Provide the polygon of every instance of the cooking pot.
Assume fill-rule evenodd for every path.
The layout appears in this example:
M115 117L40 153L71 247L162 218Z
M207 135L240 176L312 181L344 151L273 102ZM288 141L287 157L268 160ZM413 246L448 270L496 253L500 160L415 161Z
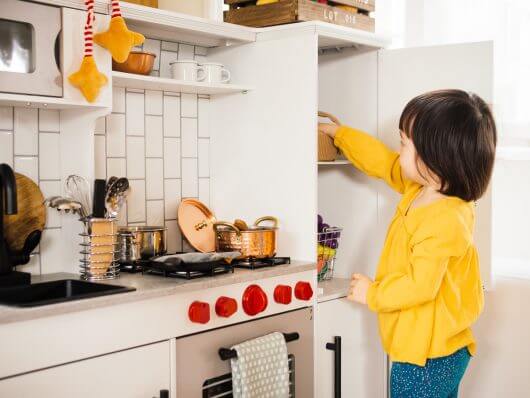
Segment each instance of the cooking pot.
M156 226L138 226L134 227L121 227L118 232L119 248L119 261L125 263L133 263L139 260L147 260L155 256L159 256L165 254L167 250L166 237L167 228Z
M275 217L267 216L256 220L252 226L245 230L242 230L233 224L228 222L219 221L213 223L216 240L216 251L220 252L229 251L239 251L242 255L236 259L245 259L254 258L258 259L272 257L276 255L276 232L278 228L278 221ZM271 221L273 226L267 226L259 225L266 221Z

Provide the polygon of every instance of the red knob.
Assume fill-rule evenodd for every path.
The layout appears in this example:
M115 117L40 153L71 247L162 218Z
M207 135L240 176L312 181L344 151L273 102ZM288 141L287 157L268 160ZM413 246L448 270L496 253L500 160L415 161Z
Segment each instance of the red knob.
M195 301L189 305L188 316L191 322L205 324L210 321L210 307L208 303L197 301Z
M265 292L257 285L251 285L246 288L243 294L242 299L242 303L245 313L251 316L257 315L258 313L262 312L267 308L268 302L267 296Z
M310 283L308 282L303 282L301 281L296 283L295 288L295 296L297 299L307 301L311 299L313 295L313 290Z
M233 315L237 310L238 306L236 300L232 298L224 296L222 296L217 299L215 307L216 314L221 317L225 317L227 318Z
M285 285L277 285L274 291L274 299L277 303L284 304L286 305L291 303L292 299L292 290L291 286Z

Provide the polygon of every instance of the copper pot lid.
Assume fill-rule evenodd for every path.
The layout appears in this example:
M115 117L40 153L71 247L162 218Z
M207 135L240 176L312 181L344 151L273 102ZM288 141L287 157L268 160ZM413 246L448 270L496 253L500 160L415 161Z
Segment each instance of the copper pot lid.
M215 233L213 225L216 220L214 215L208 207L201 202L195 199L183 199L178 208L178 224L183 234L193 248L201 252L211 252L215 251Z

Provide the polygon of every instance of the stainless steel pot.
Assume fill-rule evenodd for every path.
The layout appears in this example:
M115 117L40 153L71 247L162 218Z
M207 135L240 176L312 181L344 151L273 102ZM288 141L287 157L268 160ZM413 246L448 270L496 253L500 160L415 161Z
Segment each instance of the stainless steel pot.
M119 250L119 261L123 263L133 263L139 260L146 260L156 256L164 255L167 251L166 233L168 228L163 227L139 226L137 227L121 227L118 232Z
M226 222L213 222L216 235L216 251L220 252L229 251L239 251L242 255L237 259L262 258L273 257L276 253L276 234L278 221L275 217L267 216L255 220L254 225L243 231L233 224ZM259 225L265 221L270 221L274 224L271 226L265 226Z

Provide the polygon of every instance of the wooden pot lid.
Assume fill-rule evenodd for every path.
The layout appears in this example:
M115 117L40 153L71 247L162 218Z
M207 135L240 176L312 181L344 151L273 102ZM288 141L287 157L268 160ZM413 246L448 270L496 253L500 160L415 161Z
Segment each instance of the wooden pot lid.
M46 208L44 204L44 197L38 185L29 178L19 173L15 173L17 193L17 206L18 210L17 214L11 215L4 215L4 236L10 250L15 251L23 250L25 241L29 234L36 230L43 231L46 221Z
M215 242L215 233L213 225L216 220L214 215L206 205L195 199L183 199L178 208L178 224L183 234L193 248L201 252L214 252L216 247Z

